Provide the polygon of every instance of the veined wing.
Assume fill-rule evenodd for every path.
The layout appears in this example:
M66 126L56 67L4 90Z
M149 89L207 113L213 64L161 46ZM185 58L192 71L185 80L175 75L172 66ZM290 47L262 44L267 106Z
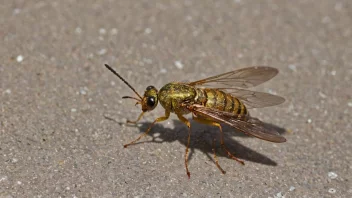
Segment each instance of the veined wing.
M199 105L192 105L187 108L195 114L203 117L210 118L213 120L227 124L248 135L249 135L265 140L272 142L281 143L287 140L276 131L272 129L268 129L264 124L264 123L259 120L255 118L251 118L251 117L246 120L242 120L238 119L237 115L230 113L217 110L218 109L209 108Z
M265 66L259 66L255 67L251 67L245 68L221 74L204 79L192 82L187 84L194 86L201 86L213 88L231 88L233 87L248 88L256 86L271 79L272 78L277 75L278 71L276 68L269 67Z
M284 98L276 95L268 94L270 93L258 92L235 88L227 88L226 91L243 102L246 106L248 109L265 107L277 105L282 103L286 100Z

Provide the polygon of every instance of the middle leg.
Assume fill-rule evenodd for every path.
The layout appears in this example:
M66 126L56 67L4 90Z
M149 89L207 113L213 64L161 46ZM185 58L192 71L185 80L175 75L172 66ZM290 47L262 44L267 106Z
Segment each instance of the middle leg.
M188 129L188 137L186 149L185 154L185 164L186 172L188 176L189 179L190 177L190 173L188 167L188 153L190 142L191 132L190 128L190 124L189 120L184 117L180 114L177 114L178 117L180 121L181 121L187 125Z

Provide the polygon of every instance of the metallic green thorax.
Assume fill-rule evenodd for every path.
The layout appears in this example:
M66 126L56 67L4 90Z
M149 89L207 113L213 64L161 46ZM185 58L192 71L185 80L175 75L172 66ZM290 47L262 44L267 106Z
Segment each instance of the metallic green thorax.
M179 83L169 83L162 87L159 92L158 95L159 102L160 102L164 109L168 110L171 112L178 114L187 114L191 112L183 106L181 106L181 104L186 103L191 104L195 102L195 99L197 95L197 93L194 87L185 84Z

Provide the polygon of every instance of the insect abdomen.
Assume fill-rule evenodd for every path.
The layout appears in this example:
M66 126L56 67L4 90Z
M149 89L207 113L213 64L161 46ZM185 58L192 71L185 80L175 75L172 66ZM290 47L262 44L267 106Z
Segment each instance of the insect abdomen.
M220 90L214 89L202 89L198 88L197 91L197 102L205 106L210 108L214 108L219 110L228 112L233 113L237 115L247 115L247 110L244 104L238 99L229 94L226 93Z

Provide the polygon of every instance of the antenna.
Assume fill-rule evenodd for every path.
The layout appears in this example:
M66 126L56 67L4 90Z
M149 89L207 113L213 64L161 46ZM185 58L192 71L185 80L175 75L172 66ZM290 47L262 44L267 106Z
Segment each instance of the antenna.
M130 84L123 78L113 69L109 66L110 65L105 64L105 67L108 69L118 77L127 85L136 93L138 97L142 100L142 98ZM129 98L131 98L130 96Z

